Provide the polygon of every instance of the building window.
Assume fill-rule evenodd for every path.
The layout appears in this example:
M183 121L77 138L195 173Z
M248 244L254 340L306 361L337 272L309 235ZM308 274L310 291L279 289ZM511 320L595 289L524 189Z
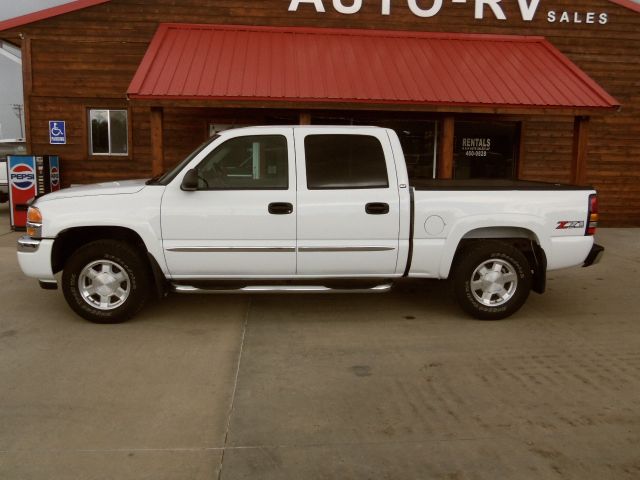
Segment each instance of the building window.
M435 178L435 167L437 146L437 135L438 129L435 121L407 121L403 122L387 122L384 126L394 129L398 136L404 153L409 177L412 182L420 180L427 180Z
M460 121L455 123L454 166L454 179L515 179L520 137L520 127L518 122L488 121Z
M90 155L104 155L123 156L128 155L128 114L127 110L114 110L92 109L89 112L90 128Z
M349 125L378 126L393 129L398 135L405 157L409 177L412 182L433 179L436 174L435 167L438 144L438 126L435 120L420 118L416 116L412 118L406 116L380 113L374 115L364 112L351 112L343 116L339 114L313 114L312 119L313 125Z

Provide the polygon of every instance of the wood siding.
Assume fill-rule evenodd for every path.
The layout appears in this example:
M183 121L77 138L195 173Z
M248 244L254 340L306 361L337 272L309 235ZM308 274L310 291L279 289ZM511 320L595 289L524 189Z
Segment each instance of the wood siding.
M589 132L587 181L600 189L603 225L640 226L640 19L640 14L604 0L541 0L535 19L529 23L521 20L517 1L502 2L508 21L497 21L487 6L483 21L473 19L473 2L462 4L445 3L440 14L431 18L418 18L409 11L406 0L392 0L392 16L380 15L380 1L365 1L361 11L353 16L335 13L329 0L324 0L327 12L319 15L310 4L303 4L298 12L287 12L289 0L180 0L113 0L106 3L4 32L0 35L19 44L19 32L30 42L30 63L25 68L31 78L25 78L25 105L29 108L27 127L32 152L58 154L62 157L63 180L65 184L149 175L151 170L150 111L148 106L129 105L125 92L159 23L163 22L366 28L530 35L543 35L623 104L620 113L591 117ZM519 171L522 178L564 182L570 179L574 117L524 116L522 155ZM164 108L165 166L173 165L205 138L207 123L212 120L259 123L277 121L258 110L235 109L231 111L191 108ZM87 153L88 108L128 108L131 127L130 151L127 157L90 157ZM602 25L547 23L547 10L575 12L607 12L608 24ZM50 146L48 140L48 120L67 121L68 146ZM432 3L425 0L421 4L428 8ZM305 105L291 105L298 110Z

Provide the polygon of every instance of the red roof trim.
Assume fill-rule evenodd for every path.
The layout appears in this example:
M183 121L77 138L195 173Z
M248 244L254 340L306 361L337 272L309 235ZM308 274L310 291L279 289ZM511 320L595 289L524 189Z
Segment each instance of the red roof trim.
M609 109L619 107L618 102L543 37L374 30L222 25L160 24L127 92L130 99L149 100L184 100L286 102L418 105L517 108L564 108ZM270 51L269 36L277 36L278 49L292 42L285 35L300 34L301 49L297 49L298 61L286 62L277 54L270 59L282 73L274 76L269 63L255 63L260 54L258 44ZM241 40L239 57L234 55L208 57L210 50L198 46L209 45L213 34L233 42L238 33L254 36L248 45L246 35ZM367 51L363 43L367 38L386 54L390 68L401 69L403 64L409 67L403 80L391 82L375 80L388 78L386 67L375 54L367 58ZM339 63L342 69L337 77L335 72L325 74L304 61L305 48L310 48L309 52L317 52L317 42L327 44L328 50L316 60L328 73ZM369 71L367 86L354 94L354 75L364 75L353 62L354 47L365 61L361 66ZM408 56L394 62L391 43L406 46L420 65L415 68L406 63ZM457 69L434 50L425 64L431 39L452 58L459 54L465 59ZM226 72L217 82L203 77L211 74L202 66L207 62ZM488 60L503 70L507 78L497 77L481 62ZM336 48L335 37L342 37L349 55L343 55ZM193 53L189 58L184 58L184 47ZM246 54L254 60L243 65ZM469 59L479 55L481 60L477 63ZM331 61L326 60L329 50L334 57ZM256 78L266 79L259 87Z
M541 43L560 61L578 77L582 80L589 89L597 96L601 98L604 102L616 107L616 108L620 106L618 101L610 95L582 70L569 60L564 54L544 38Z
M431 102L416 101L376 99L375 101L367 99L350 99L346 102L340 99L304 98L296 97L295 103L314 104L341 104L345 103L352 104L381 105L419 105L423 106L428 105L436 107L450 107L483 108L501 109L536 110L540 108L547 110L556 110L565 111L570 110L574 107L559 105L548 105L532 107L527 105L519 104L508 104L452 102L429 101ZM237 97L225 96L223 97L207 97L206 100L237 103L245 102L249 103L272 102L292 102L290 98L286 97ZM129 100L154 101L201 101L204 99L198 96L152 95L128 94ZM616 104L609 107L575 107L579 109L583 108L600 111L607 108L616 109L620 106Z
M631 0L608 0L611 2L621 6L632 10L638 13L640 13L640 4L635 2Z
M65 4L24 15L0 22L0 31L4 31L9 29L18 27L71 12L100 4L106 3L111 0L77 0Z
M128 89L128 92L139 91L155 59L165 37L166 33L173 24L160 24L140 64Z

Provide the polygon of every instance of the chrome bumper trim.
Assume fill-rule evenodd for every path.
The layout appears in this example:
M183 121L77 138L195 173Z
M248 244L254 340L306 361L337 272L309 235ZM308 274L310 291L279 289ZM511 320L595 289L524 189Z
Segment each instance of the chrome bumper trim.
M24 236L18 239L17 246L18 252L25 253L33 253L37 252L40 246L41 241L32 238L28 236Z

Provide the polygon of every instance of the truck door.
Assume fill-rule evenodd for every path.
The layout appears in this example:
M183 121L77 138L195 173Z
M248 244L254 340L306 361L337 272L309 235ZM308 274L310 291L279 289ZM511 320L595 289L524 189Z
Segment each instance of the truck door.
M393 276L396 271L399 243L400 202L393 157L386 131L368 128L340 128L320 127L295 129L298 183L298 268L298 274L308 276Z
M293 129L261 128L234 132L222 142L217 142L203 151L202 159L197 165L199 184L197 191L182 191L180 186L187 169L168 185L163 198L161 218L165 256L170 273L175 278L257 277L264 276L294 276L296 267L296 184L293 137Z

